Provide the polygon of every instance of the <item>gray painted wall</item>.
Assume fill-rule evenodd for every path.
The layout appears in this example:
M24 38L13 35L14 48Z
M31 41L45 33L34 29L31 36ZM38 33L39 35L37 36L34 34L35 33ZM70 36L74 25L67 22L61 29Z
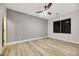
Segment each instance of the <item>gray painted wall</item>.
M0 3L0 47L2 43L2 5Z
M8 41L6 42L13 42L23 40L34 38L46 36L48 35L48 20L43 19L36 17L25 14L19 12L13 11L8 9L7 12L7 19L8 17L7 21L7 25L8 37Z

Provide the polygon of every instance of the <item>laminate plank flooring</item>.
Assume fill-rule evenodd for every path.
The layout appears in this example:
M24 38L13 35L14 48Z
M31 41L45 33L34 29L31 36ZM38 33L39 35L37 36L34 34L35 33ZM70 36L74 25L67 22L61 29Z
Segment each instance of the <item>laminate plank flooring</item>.
M67 42L55 39L49 38L44 38L42 39L30 41L25 42L11 45L8 45L3 48L3 51L1 55L6 56L79 56L79 45L77 44Z

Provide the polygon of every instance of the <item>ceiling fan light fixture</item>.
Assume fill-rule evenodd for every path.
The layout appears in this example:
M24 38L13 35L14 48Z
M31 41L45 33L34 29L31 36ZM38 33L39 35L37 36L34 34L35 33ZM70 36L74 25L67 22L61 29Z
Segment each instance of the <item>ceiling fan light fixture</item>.
M49 4L44 6L44 10L43 11L39 11L35 13L39 13L43 12L43 14L47 14L51 15L50 11L49 13L48 10L51 6L52 4L53 3L49 3Z
M47 11L43 11L46 13L47 13Z

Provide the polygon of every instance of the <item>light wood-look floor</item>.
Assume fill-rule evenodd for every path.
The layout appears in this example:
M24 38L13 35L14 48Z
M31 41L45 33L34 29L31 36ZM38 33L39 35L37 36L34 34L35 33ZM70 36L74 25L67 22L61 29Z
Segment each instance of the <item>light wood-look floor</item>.
M4 47L2 54L2 55L7 56L79 56L79 45L75 44L62 41L54 39L48 38L42 38L44 39L35 40L21 43L12 45L7 45L9 46Z

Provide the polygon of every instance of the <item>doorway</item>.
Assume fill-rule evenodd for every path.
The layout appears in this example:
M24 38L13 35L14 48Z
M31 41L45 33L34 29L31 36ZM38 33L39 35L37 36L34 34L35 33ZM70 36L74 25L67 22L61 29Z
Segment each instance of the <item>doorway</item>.
M6 44L6 17L3 17L2 20L2 46L3 48Z

